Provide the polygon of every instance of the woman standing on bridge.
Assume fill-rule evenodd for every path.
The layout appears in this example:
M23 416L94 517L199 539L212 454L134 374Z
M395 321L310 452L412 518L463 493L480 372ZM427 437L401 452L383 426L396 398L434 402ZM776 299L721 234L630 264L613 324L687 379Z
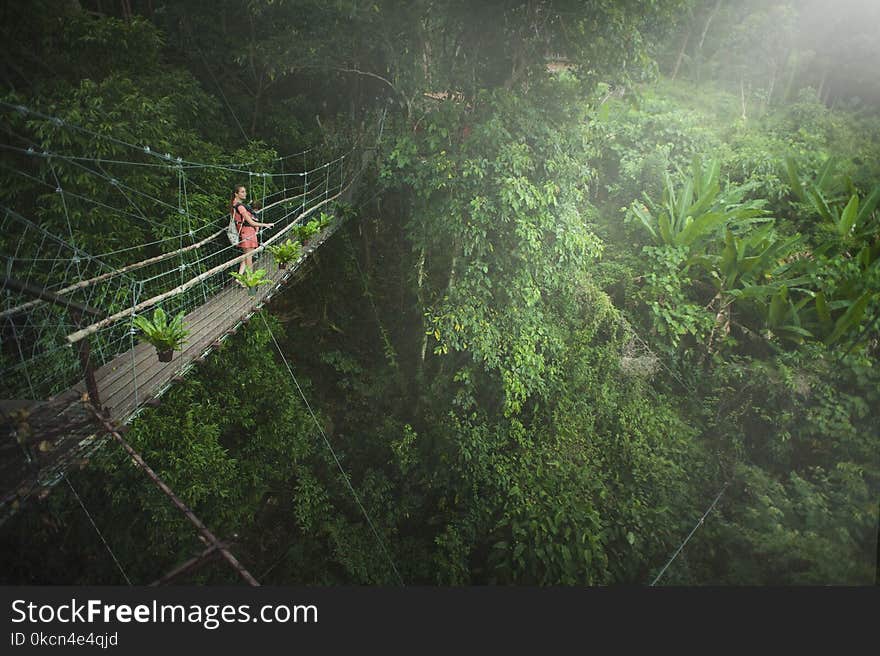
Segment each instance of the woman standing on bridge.
M240 238L239 246L246 255L245 259L240 263L239 274L243 274L246 269L252 272L253 266L251 252L259 246L257 238L257 230L261 227L272 227L275 223L261 223L257 221L253 211L245 202L247 191L245 185L236 185L230 204L230 211L234 215Z

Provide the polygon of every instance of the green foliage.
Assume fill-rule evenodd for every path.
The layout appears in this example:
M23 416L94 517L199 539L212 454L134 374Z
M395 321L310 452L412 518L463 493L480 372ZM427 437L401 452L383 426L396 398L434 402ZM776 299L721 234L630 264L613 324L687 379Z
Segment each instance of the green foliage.
M676 186L670 176L666 175L662 198L658 204L647 199L652 206L650 210L636 202L631 206L631 210L658 243L673 246L684 246L694 251L724 227L740 228L757 220L768 221L763 210L764 201L744 201L743 197L748 191L747 187L730 186L722 192L719 184L720 162L712 160L705 169L700 160L695 157L689 175L685 177L680 188Z
M782 354L766 360L733 358L714 369L710 384L714 389L707 399L718 399L707 428L718 442L734 450L739 461L719 522L707 523L708 535L689 557L697 579L707 583L870 584L874 579L876 540L876 496L880 487L880 462L875 446L878 433L869 409L878 399L877 375L871 367L850 358L838 365L818 357L817 346L806 346L803 352Z
M297 226L293 229L294 233L301 242L305 243L312 239L315 235L319 233L321 229L321 221L318 219L313 219L308 222Z
M875 186L860 207L860 195L852 192L844 206L843 202L846 198L827 198L826 196L833 183L832 176L837 163L836 158L829 158L822 167L815 181L804 180L793 157L788 157L785 161L785 168L793 195L831 228L835 237L843 241L848 245L866 240L875 234L880 227L874 212L880 200L880 185Z
M273 255L277 263L286 265L296 261L301 256L301 245L298 241L294 241L288 239L279 244L270 246L267 248Z
M334 219L334 215L325 212L321 212L320 216L311 220L306 223L298 225L293 229L293 234L304 244L312 239L316 235L322 232Z
M779 263L793 253L803 240L802 236L795 235L787 239L779 238L773 225L765 225L755 230L739 235L730 230L725 231L725 243L716 263L717 271L716 283L719 289L732 290L740 286L744 288L764 282L765 278L770 278L779 270Z
M600 89L592 100L598 108L593 112L588 137L595 151L591 159L591 166L601 173L601 181L596 192L599 199L608 201L611 206L629 205L633 198L642 198L645 193L651 198L660 198L667 170L688 169L695 157L701 157L708 153L724 153L726 136L707 111L701 111L698 103L706 100L706 94L694 91L682 93L682 99L675 98L661 85L662 94L652 87L640 89L637 95L628 95L619 99L610 89L603 94Z
M739 169L748 160L734 159L728 164L745 183L730 183L722 193L717 183L724 159L714 161L706 170L695 161L690 172L676 184L666 171L661 169L662 191L659 202L645 196L650 208L639 201L632 202L627 216L657 243L685 247L685 251L650 251L650 271L641 278L647 283L635 294L651 308L650 324L660 335L671 336L673 348L684 333L711 344L719 333L724 344L736 345L730 326L749 339L760 334L790 346L817 339L831 345L850 340L873 313L874 264L880 251L868 241L876 231L876 207L880 197L880 189L863 196L852 183L832 175L840 158L828 158L817 171L814 180L800 173L795 157L785 156L782 144L774 141L766 144L779 153L776 165ZM762 208L773 202L779 217L770 226ZM792 233L791 226L801 226L807 234ZM715 236L721 231L724 236L723 245ZM750 141L759 146L758 132ZM714 288L715 297L707 296L707 290ZM809 220L812 215L821 219L821 223ZM797 201L788 203L789 192ZM736 311L736 324L730 320Z
M140 339L153 345L158 351L175 350L180 350L189 332L184 327L184 312L179 313L169 321L166 314L160 306L154 310L152 320L142 316L135 316L132 321L133 325L141 331Z
M263 269L250 270L246 269L243 273L234 272L230 272L230 275L238 281L245 287L249 289L254 289L259 286L262 285L272 284L272 280L267 278L267 271Z
M369 525L374 525L407 583L576 585L650 582L725 481L729 490L666 575L673 583L870 583L880 471L876 448L878 275L876 118L830 109L798 83L769 85L790 36L787 6L722 6L699 53L692 34L682 69L697 80L722 69L733 94L705 84L634 85L655 73L647 55L676 16L702 30L714 0L686 13L682 2L570 3L412 3L216 2L197 1L154 13L158 30L143 20L119 21L81 12L71 21L32 16L12 31L47 35L38 56L63 73L52 80L9 33L12 88L3 96L86 127L101 136L86 136L25 114L10 112L8 129L49 150L68 149L123 160L117 139L185 152L198 160L249 162L270 171L276 154L266 142L293 153L308 129L327 148L345 143L360 124L381 125L375 160L364 161L361 195L336 214L353 216L303 273L320 281L275 300L289 332L269 321L318 415L317 430L261 322L253 322L137 419L128 438L217 535L236 539L235 552L265 584L387 584L397 580ZM105 183L72 163L17 156L2 174L12 200L57 234L66 234L68 215L77 245L94 252L114 251L182 233L186 220L203 226L225 212L229 170L103 165L108 175L160 199L174 198L183 179L188 184L189 216L165 207L152 225L132 224ZM74 480L137 584L147 582L202 550L189 525L127 463L106 450ZM67 546L48 563L6 540L17 579L119 581L71 497L52 495L48 511L17 524L37 546L63 540L51 522L63 518ZM11 170L83 184L103 205L69 202ZM653 377L633 375L624 364L646 341L659 370ZM544 59L548 47L568 56L576 69L547 79ZM192 577L196 583L231 583L229 571L204 569ZM306 242L330 224L324 212L295 234ZM777 42L760 42L777 18L786 29ZM262 270L238 278L253 288L268 282ZM462 100L437 101L422 94L446 89ZM259 39L236 39L251 23L262 27ZM276 258L301 248L291 239L275 248ZM70 56L70 49L90 52L95 62ZM834 155L839 176L822 165ZM107 54L119 43L119 66Z
M637 297L646 303L651 312L651 325L654 331L667 339L672 350L678 347L683 336L690 335L693 340L703 342L708 338L714 322L712 315L703 305L691 299L689 292L694 281L687 271L688 252L686 247L664 246L656 247L648 246L643 248L643 254L650 263L650 268L643 278L643 284L639 290Z

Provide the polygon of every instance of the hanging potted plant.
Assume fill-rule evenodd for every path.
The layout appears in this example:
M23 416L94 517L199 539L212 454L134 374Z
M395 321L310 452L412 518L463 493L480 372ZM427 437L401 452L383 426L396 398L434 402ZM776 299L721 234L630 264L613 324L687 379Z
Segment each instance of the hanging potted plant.
M280 269L286 269L289 264L294 262L300 257L301 251L301 246L299 242L288 239L284 242L273 246L269 246L268 250L272 253L279 268Z
M258 286L263 285L272 284L272 280L266 278L267 274L266 269L258 269L254 271L245 270L243 275L233 271L229 274L248 290L248 295L255 296Z
M320 231L320 222L316 218L303 225L297 226L296 231L297 236L302 242L304 246Z
M331 224L335 217L331 214L322 211L318 220L318 225L319 231L322 231Z
M154 311L152 320L144 316L137 316L133 318L133 325L141 330L140 340L154 345L160 362L168 362L172 360L174 350L180 350L189 332L183 326L184 312L182 311L169 322L166 313L158 306Z

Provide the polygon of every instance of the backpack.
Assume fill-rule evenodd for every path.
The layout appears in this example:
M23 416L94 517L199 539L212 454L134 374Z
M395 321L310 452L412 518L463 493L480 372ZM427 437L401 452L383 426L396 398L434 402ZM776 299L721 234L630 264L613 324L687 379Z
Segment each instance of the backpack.
M226 234L232 246L236 246L241 242L240 237L234 214L230 214L230 219L228 225L226 229Z
M236 221L236 213L238 205L244 205L245 209L249 211L251 215L255 217L257 216L253 209L249 205L242 203L236 203L233 208L226 230L226 235L229 240L231 245L236 246L240 243L241 239L240 234L240 230Z

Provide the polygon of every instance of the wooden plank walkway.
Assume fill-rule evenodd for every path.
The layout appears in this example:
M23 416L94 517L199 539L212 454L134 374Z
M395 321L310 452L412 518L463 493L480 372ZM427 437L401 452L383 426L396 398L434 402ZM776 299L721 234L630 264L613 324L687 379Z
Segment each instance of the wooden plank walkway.
M340 221L336 221L311 241L297 262L284 270L279 270L270 254L264 251L253 267L265 269L272 284L259 287L253 297L230 278L231 283L185 317L185 326L190 332L183 350L175 353L171 363L159 362L154 346L140 342L132 349L118 356L95 372L100 403L116 425L129 423L144 405L163 393L173 382L202 360L228 336L249 320L302 266L308 257L339 228ZM38 448L6 450L0 454L0 523L23 501L37 491L54 485L68 468L101 446L104 440L96 431L94 419L84 404L85 384L81 382L72 388L32 408L19 430L30 436Z

